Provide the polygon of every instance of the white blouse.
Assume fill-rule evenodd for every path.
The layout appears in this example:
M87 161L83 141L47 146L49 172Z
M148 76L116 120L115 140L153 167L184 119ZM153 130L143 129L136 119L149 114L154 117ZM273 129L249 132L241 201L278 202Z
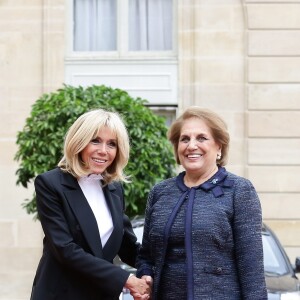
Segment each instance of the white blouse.
M113 223L110 211L106 202L102 187L101 180L103 177L99 174L90 174L92 175L81 177L78 182L92 210L97 222L101 240L102 247L104 247L111 234L113 230Z

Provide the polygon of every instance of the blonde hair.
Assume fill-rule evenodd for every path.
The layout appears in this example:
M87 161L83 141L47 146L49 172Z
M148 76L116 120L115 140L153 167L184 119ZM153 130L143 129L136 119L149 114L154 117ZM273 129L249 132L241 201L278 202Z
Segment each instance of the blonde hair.
M182 127L185 121L191 118L197 118L203 120L210 129L213 137L216 143L220 145L222 153L221 158L217 161L217 165L222 166L226 165L228 159L228 155L230 138L225 121L217 114L211 110L202 108L197 106L191 106L184 111L182 115L175 120L169 129L168 134L168 138L172 144L174 149L175 157L178 164L180 164L178 153L178 145Z
M127 131L123 121L118 113L108 111L101 109L97 109L85 113L78 118L69 129L65 137L64 148L64 155L58 164L58 165L62 170L71 174L77 178L88 175L89 171L81 158L81 152L89 143L92 140L96 137L98 133L103 127L107 127L116 135L117 143L117 152L116 157L113 162L105 171L102 175L106 184L114 180L124 181L127 182L128 180L123 171L128 162L130 148L129 143L129 139Z

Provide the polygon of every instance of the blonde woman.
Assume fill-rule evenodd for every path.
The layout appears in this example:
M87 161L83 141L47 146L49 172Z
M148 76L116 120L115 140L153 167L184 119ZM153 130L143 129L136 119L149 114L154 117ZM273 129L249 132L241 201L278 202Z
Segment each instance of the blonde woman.
M123 171L128 161L129 155L129 138L123 122L118 114L99 109L85 113L79 117L69 129L65 139L64 148L64 155L57 168L37 176L35 185L38 213L45 236L43 244L43 254L39 264L33 284L31 300L109 300L118 299L123 287L127 287L136 299L148 299L150 290L144 279L139 279L117 266L113 265L113 260L117 253L125 263L134 266L139 245L128 218L124 213L124 204L123 189L120 182L127 181Z

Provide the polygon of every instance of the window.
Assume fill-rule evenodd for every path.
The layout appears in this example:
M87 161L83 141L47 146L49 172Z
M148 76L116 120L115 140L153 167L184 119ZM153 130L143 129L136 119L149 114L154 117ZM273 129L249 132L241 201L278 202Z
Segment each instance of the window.
M149 104L151 105L147 105L154 113L165 118L167 127L170 127L173 122L175 121L176 117L177 105L153 105Z
M144 50L149 51L163 51L172 50L172 0L129 0L129 11L128 15L129 25L129 50L136 51L140 51Z
M288 270L285 260L275 240L269 235L263 234L262 237L263 246L264 260L264 268L266 273L272 274L272 273L280 275L287 274Z
M74 51L113 51L117 49L117 9L116 0L74 0L74 46L73 44Z
M168 124L172 120L176 112L177 100L178 64L176 50L176 22L177 0L66 0L67 17L66 30L65 83L75 86L105 85L126 90L133 97L138 97L146 99L156 112L167 117Z
M73 0L73 40L72 51L77 52L118 52L121 56L129 52L161 52L165 53L174 51L174 9L173 0Z

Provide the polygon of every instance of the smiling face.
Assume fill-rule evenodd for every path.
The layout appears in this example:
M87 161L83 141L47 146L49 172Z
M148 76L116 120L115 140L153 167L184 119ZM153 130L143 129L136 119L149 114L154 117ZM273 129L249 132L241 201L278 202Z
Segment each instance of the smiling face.
M221 148L215 141L213 137L210 129L202 119L196 118L191 118L184 121L181 131L179 139L178 148L178 157L181 164L184 168L186 170L186 174L204 176L211 173L216 167L216 162L217 154L221 153Z
M81 158L84 163L89 169L91 174L102 174L113 162L116 156L117 152L117 138L115 134L107 127L103 127L98 133L96 137L82 150L81 154Z

